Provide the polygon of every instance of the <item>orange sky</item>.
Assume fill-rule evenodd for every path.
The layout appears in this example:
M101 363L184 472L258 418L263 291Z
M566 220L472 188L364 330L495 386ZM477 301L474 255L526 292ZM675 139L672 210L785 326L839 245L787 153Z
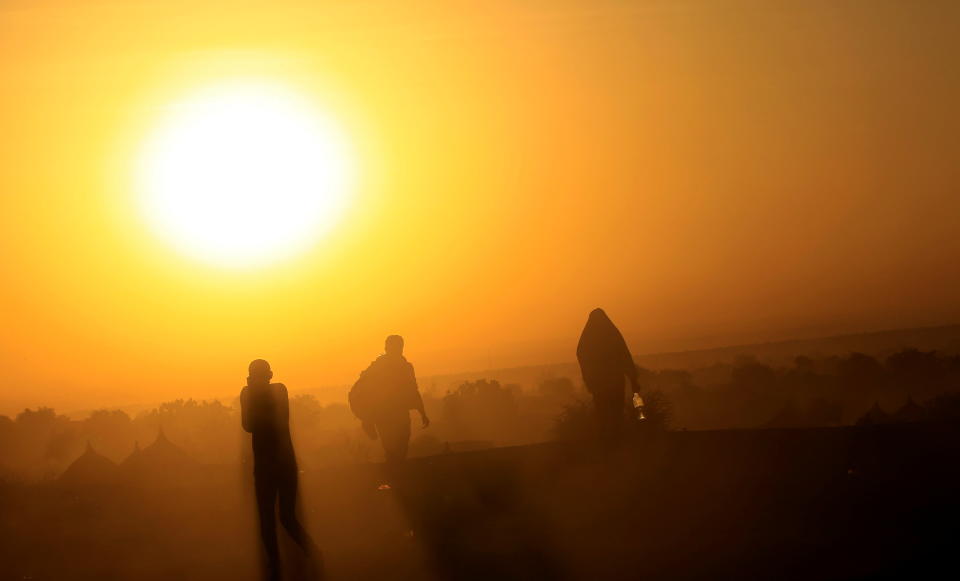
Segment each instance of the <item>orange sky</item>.
M185 397L230 397L242 383L249 359L267 357L292 391L348 382L378 353L387 332L406 336L408 354L421 374L570 360L586 313L604 305L637 353L740 342L960 321L960 187L960 35L960 5L954 2L475 2L355 3L239 3L6 1L0 9L0 233L3 317L0 356L5 375L0 414L47 403L63 411ZM197 263L154 236L133 209L130 174L133 152L168 101L191 87L240 75L274 78L297 86L342 123L356 149L360 178L346 217L318 246L280 264L234 272Z

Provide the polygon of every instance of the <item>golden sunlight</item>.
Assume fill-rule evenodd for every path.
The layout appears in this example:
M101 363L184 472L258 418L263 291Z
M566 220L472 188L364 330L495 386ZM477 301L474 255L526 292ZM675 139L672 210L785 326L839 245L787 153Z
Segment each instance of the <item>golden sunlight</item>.
M316 243L336 222L345 208L353 176L354 163L345 137L335 120L293 89L277 84L239 81L204 88L172 104L146 141L136 168L136 188L142 213L155 231L184 253L217 265L235 267L254 266L287 257Z

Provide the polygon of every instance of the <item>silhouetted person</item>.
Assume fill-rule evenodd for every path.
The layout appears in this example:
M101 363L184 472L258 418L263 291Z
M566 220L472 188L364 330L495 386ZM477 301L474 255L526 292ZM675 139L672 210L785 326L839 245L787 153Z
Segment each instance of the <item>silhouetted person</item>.
M371 438L380 437L384 449L388 473L394 477L398 468L406 458L411 431L409 410L418 410L424 429L430 424L418 388L413 367L403 355L404 339L398 335L389 335L385 342L385 352L374 361L362 373L350 393L351 408L363 424L363 428Z
M247 384L242 390L240 397L243 429L252 434L254 461L255 491L258 509L261 536L267 558L267 569L265 577L271 580L280 579L280 559L276 527L276 508L279 503L280 522L291 537L312 561L317 556L312 541L298 520L296 514L296 500L298 480L298 470L289 428L289 405L286 387L279 383L270 383L273 374L267 361L259 359L250 363Z
M629 350L620 332L602 309L597 308L591 312L580 338L577 349L577 357L584 382L593 399L601 436L608 440L619 436L624 420L625 380L629 380L633 393L639 392L636 367Z

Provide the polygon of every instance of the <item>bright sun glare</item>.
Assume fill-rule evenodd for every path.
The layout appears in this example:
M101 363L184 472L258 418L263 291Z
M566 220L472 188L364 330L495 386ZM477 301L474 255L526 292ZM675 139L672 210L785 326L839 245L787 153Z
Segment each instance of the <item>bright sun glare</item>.
M313 244L337 222L347 201L353 169L347 141L335 121L295 91L281 86L258 83L226 83L196 92L173 104L146 142L137 166L137 187L141 208L153 228L184 252L218 265L242 267L261 264L288 256Z

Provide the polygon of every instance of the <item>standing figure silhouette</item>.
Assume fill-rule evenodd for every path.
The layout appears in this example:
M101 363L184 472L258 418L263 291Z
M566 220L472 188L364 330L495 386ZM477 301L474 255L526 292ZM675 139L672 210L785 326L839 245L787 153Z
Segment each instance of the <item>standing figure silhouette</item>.
M636 365L621 333L602 309L598 308L591 312L581 335L577 349L577 357L585 385L593 398L595 411L601 437L607 441L617 439L620 435L624 421L625 403L624 380L629 380L633 393L639 392Z
M430 424L417 385L413 367L403 355L404 341L400 335L389 335L385 342L385 351L362 372L349 394L351 409L362 422L364 429L371 438L380 437L384 450L388 475L392 478L396 476L399 469L406 457L411 432L409 410L418 410L424 429Z
M298 479L298 470L289 428L289 405L286 387L280 383L270 383L273 374L268 362L260 358L250 363L247 384L241 391L241 412L243 429L252 434L254 462L255 491L258 510L261 536L267 559L264 577L272 581L280 579L280 558L276 527L276 509L278 503L281 524L311 562L317 557L312 541L296 516L296 502Z

